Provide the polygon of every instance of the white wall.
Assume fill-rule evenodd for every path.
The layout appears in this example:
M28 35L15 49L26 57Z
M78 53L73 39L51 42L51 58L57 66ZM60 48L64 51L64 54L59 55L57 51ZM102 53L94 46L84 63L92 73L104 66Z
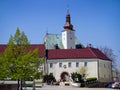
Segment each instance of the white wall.
M60 80L60 76L62 72L68 72L70 76L71 74L72 73L77 71L81 68L80 67L84 66L84 63L87 62L87 78L94 77L98 78L100 82L108 82L112 81L112 76L111 65L111 61L104 60L98 59L57 59L53 60L48 60L48 73L53 73L54 77L55 75L56 80ZM71 64L73 66L69 67L68 66L68 62L71 62ZM51 63L53 63L53 68L50 68L49 65ZM59 67L59 63L62 62L62 66L60 69ZM79 67L76 67L76 62L79 62ZM66 65L66 68L62 67L65 65Z
M111 65L112 67L111 61L103 60L99 60L99 80L104 82L108 82L112 81L112 68Z
M74 50L75 46L75 38L74 31L70 30L64 30L62 33L62 43L64 47L64 49L69 49L73 48Z
M87 72L88 76L86 77L94 77L98 78L98 74L97 71L98 73L97 69L98 71L97 64L97 60L95 59L65 59L59 60L61 59L58 59L54 60L48 60L48 68L49 70L48 71L49 73L53 73L53 74L57 80L60 80L60 76L62 72L68 72L70 76L71 74L72 73L78 71L78 69L81 69L79 68L84 66L84 62L88 62L87 65ZM62 62L62 66L63 67L59 68L59 63ZM50 64L49 66L50 63L53 63L53 68L50 68ZM71 62L71 67L68 67L68 62ZM76 62L79 62L79 67L76 67ZM64 68L64 65L66 65L66 68Z
M98 70L97 63L99 63L95 60L96 61L91 60L93 61L89 60L88 62L87 71L88 75L87 78L95 77L98 78Z

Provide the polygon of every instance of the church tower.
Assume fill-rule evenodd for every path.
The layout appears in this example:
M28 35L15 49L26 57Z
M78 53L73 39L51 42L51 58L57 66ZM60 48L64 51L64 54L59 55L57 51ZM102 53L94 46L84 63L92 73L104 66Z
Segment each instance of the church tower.
M73 24L72 26L71 22L70 18L71 20L69 11L67 11L66 18L66 22L64 26L64 30L62 32L62 43L64 47L64 49L74 49L75 47L75 30L73 28Z

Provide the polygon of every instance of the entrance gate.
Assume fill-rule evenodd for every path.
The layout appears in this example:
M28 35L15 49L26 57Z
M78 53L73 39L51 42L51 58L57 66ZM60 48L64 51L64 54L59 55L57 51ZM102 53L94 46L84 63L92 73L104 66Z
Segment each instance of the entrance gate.
M61 75L61 81L69 81L69 74L66 72L62 72Z

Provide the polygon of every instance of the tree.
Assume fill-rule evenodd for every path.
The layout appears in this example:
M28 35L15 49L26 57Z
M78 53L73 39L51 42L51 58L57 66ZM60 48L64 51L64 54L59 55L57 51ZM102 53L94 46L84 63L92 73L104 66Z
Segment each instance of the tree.
M87 68L82 66L82 67L79 68L77 72L82 75L83 78L85 79L88 74L87 73Z
M3 80L8 77L9 73L8 75L8 65L7 61L3 58L3 54L0 54L0 80Z
M47 74L43 76L43 82L45 82L49 84L53 84L51 83L56 82L56 80L52 73L51 72L48 76Z
M112 62L112 68L114 69L116 65L115 61L116 63L116 55L112 52L114 51L106 46L103 47L99 47L99 51L100 49Z
M19 80L26 80L28 78L35 78L35 74L40 71L38 71L38 67L40 64L41 66L43 62L43 58L39 58L38 50L36 47L36 49L31 51L30 48L30 44L27 37L24 32L20 32L19 28L17 28L15 35L10 37L7 47L5 50L5 52L3 53L1 58L0 59L1 63L4 63L4 68L2 70L6 69L5 70L5 74L2 75L5 75L0 77L4 78L8 78L7 77L17 80L15 79L18 79L18 83L19 85ZM22 88L20 89L22 90Z

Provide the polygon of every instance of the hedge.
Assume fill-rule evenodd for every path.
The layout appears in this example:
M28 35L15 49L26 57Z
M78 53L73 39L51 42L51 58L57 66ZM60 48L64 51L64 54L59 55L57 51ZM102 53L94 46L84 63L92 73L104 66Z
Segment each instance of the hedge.
M86 81L88 82L92 81L96 81L98 79L95 77L91 77L93 78L87 78Z

